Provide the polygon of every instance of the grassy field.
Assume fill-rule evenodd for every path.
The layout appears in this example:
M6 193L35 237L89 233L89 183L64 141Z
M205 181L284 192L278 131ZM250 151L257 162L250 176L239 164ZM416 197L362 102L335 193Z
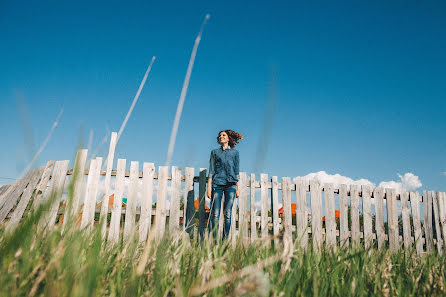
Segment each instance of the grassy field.
M360 248L340 249L336 252L327 251L313 252L311 247L306 251L298 249L291 242L279 247L266 247L262 241L245 248L239 241L234 248L227 244L215 245L205 241L194 241L187 243L168 237L156 243L151 235L145 245L138 245L138 238L133 238L125 243L121 243L114 247L107 246L101 239L100 228L95 228L89 233L80 231L69 222L62 233L60 225L50 232L39 231L37 227L39 219L48 207L49 201L36 212L30 214L12 234L6 234L0 229L0 296L205 296L367 296L371 295L386 296L400 295L405 296L445 296L445 257L435 254L417 257L414 251L391 253L387 250L381 251Z

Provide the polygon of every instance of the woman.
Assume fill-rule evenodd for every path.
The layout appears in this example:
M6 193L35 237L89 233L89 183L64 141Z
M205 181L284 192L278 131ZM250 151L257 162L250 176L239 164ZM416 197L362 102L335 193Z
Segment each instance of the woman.
M232 206L235 198L239 198L239 152L234 148L243 137L241 134L231 130L224 130L219 132L217 140L221 147L211 151L208 182L207 195L211 200L210 220L209 229L213 231L214 238L216 238L220 213L223 197L225 198L223 208L224 224L222 240L225 240L229 234L231 223Z

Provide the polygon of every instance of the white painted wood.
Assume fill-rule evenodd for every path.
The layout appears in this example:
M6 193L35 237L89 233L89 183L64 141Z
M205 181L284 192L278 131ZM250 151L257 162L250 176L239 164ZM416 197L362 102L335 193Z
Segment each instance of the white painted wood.
M31 176L30 181L23 193L18 204L16 208L12 214L10 219L6 227L6 233L10 233L17 227L30 200L30 199L36 188L36 186L44 170L44 166L34 170Z
M100 171L102 163L102 158L99 157L90 161L90 168L88 177L87 182L87 186L82 215L81 228L86 228L90 231L94 224L94 217L95 211L96 201L98 190L98 186L100 174Z
M255 185L256 183L255 178L255 174L251 173L250 184L250 213L251 221L250 219L251 225L250 224L251 230L251 242L253 242L258 238L257 229L257 225L256 221L257 213L255 202Z
M384 204L383 200L384 196L384 190L379 187L374 189L374 195L375 208L376 216L376 220L375 224L377 236L378 245L378 249L385 247L385 243L386 237L384 225Z
M432 250L433 240L432 214L433 213L432 202L432 198L429 191L423 191L423 195L422 200L423 200L424 224L424 230L426 247L426 251L430 252Z
M334 187L332 183L328 183L323 186L324 190L325 206L325 218L326 240L326 244L329 249L336 251L336 227L335 208L334 191Z
M81 149L83 150L78 150L76 156L73 171L73 195L71 205L68 202L66 213L67 211L67 215L64 219L63 225L65 226L68 221L69 221L70 217L74 216L76 217L80 210L80 202L82 195L83 191L84 174L85 168L88 152L89 151L85 149Z
M297 238L301 247L305 249L307 248L308 240L308 215L309 211L308 210L305 181L303 178L298 178L294 178L294 182L296 185L296 226Z
M273 231L275 247L277 247L279 242L278 238L279 234L279 216L278 209L279 211L278 194L278 180L277 176L273 176L272 179L271 197L272 211Z
M35 197L33 203L33 207L36 211L38 207L42 201L46 190L47 188L51 173L53 169L54 164L55 160L51 160L46 163L46 165L44 171L39 183Z
M291 181L289 177L283 177L282 180L282 196L283 218L284 236L284 240L292 241L292 223L291 200Z
M359 244L360 238L360 232L359 211L359 186L357 185L351 185L350 189L351 211L351 227L352 243Z
M185 232L184 234L185 238L188 234L192 235L194 230L195 222L195 213L194 198L195 200L194 193L194 168L186 167L185 170L185 179L184 202L184 215L183 225Z
M201 239L205 238L204 237L204 233L207 223L205 217L205 202L207 182L207 169L205 168L200 168L199 179L199 201L198 218L199 216L198 235L199 233Z
M348 196L347 185L343 184L341 184L339 190L340 213L340 246L343 247L348 247L349 245L349 237L350 235L348 223Z
M371 198L371 190L369 186L365 185L362 186L363 214L363 224L364 236L365 248L369 248L372 245L373 241L372 234L373 236L372 223L373 225L372 219Z
M102 202L100 216L100 222L102 222L101 234L102 238L106 237L107 226L108 206L109 202L109 198L112 193L110 187L111 173L113 166L115 149L117 141L117 133L112 131L111 136L109 150L107 159L105 180L104 181L104 193L102 198Z
M316 251L320 250L322 246L322 204L320 184L317 180L310 180L310 187L311 209L311 223L312 227L313 247Z
M438 200L438 197L436 197L434 192L430 190L433 201L433 207L434 217L433 215L435 225L436 237L436 244L438 253L441 255L442 253L443 240L441 234L441 230L439 222Z
M399 247L399 238L398 221L397 206L395 189L386 189L386 203L387 209L388 225L389 243L389 247L391 251L396 251Z
M421 226L420 211L420 204L419 200L420 200L419 196L417 192L410 192L410 198L412 211L414 230L414 237L416 245L416 250L418 255L421 255L423 252L423 239Z
M156 207L155 226L156 231L155 236L156 239L160 239L164 236L166 220L166 202L167 194L168 172L168 166L159 166L158 186L157 199Z
M239 187L240 197L238 198L239 202L239 229L242 242L246 245L249 239L248 228L248 206L247 183L247 177L246 172L240 172L239 181ZM220 222L223 222L222 214L220 217ZM231 222L231 228L235 226ZM221 209L223 212L223 205ZM234 199L234 204L236 201ZM252 215L251 218L252 220Z
M269 238L268 221L268 209L269 211L268 202L268 189L267 185L268 181L268 175L264 173L263 172L260 176L261 198L261 235L263 242L268 246L270 242Z
M408 250L411 249L412 245L412 238L411 234L410 217L409 198L409 194L408 192L403 190L400 194L401 205L402 213L403 233L404 245L404 249Z
M239 199L234 199L233 206L232 205L231 224L230 233L229 237L231 241L232 247L234 248L236 244L237 237L239 232L237 231L240 231L236 229L237 208L237 204ZM223 204L221 209L223 209Z
M52 228L55 222L60 204L61 200L67 173L69 163L68 159L63 161L57 161L55 164L54 172L52 177L53 181L49 190L49 199L53 199L50 206L48 213L44 216L44 227Z
M111 244L115 244L119 242L119 234L121 217L122 209L122 199L124 188L125 179L126 159L118 159L117 164L117 170L115 182L115 188L110 225L108 236L108 240Z
M137 197L139 190L139 162L135 161L131 161L130 172L130 181L129 185L125 217L123 239L125 243L129 238L131 238L135 231L136 210L137 204Z
M179 234L180 205L181 197L181 168L174 166L172 166L172 171L171 194L171 199L169 217L169 235L173 237L173 238L177 238Z
M143 166L143 187L141 201L141 212L139 222L139 242L145 242L147 238L149 231L151 227L152 211L153 197L153 181L155 168L153 163L149 163L145 162Z

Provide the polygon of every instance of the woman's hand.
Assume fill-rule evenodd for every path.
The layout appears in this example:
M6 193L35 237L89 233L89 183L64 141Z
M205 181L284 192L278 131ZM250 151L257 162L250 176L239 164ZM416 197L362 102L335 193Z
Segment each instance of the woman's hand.
M237 183L237 187L235 197L238 198L239 198L240 194L239 185L239 183Z
M210 198L211 198L212 190L211 192L211 187L207 187L207 197Z

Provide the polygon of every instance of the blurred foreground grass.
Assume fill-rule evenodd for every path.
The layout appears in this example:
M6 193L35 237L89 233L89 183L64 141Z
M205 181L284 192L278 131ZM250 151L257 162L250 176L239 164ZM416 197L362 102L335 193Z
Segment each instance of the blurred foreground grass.
M5 234L4 229L0 229L0 296L220 296L367 296L371 295L386 296L400 295L405 296L445 296L445 258L435 253L417 257L414 251L391 253L387 250L341 249L336 252L324 251L315 254L310 246L307 251L300 250L291 243L285 243L285 247L267 247L261 242L245 247L239 241L234 248L227 243L215 245L206 241L201 242L196 240L188 243L167 237L156 243L151 235L145 245L138 245L138 238L132 238L125 243L120 243L113 247L107 246L101 238L100 228L94 227L90 233L74 228L70 220L63 231L61 226L57 226L51 231L43 232L37 227L39 220L48 208L50 201L25 218L12 234Z

